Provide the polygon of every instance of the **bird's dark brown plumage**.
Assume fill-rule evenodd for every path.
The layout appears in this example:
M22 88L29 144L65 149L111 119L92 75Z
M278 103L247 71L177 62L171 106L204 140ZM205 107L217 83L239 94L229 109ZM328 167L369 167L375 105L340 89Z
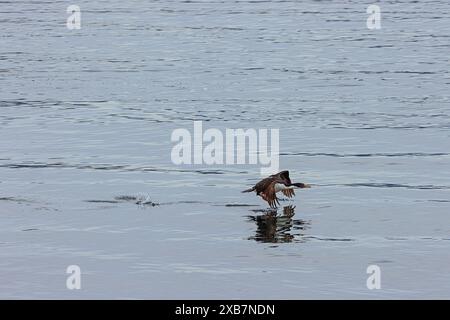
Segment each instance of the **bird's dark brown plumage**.
M289 176L289 171L286 170L270 176L261 180L253 187L242 192L250 192L255 191L257 195L261 196L268 203L271 208L276 208L277 205L279 205L279 201L276 195L275 184L282 184L287 187L295 185L303 185L305 188L310 186L303 184L293 184ZM286 189L281 191L285 196L289 198L294 197L295 193L293 189Z

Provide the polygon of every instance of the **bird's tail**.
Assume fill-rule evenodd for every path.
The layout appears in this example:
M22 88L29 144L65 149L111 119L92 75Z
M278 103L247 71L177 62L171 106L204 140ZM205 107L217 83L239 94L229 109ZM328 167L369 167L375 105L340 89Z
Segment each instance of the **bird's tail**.
M255 190L255 187L253 187L242 191L242 193L244 193L251 192Z

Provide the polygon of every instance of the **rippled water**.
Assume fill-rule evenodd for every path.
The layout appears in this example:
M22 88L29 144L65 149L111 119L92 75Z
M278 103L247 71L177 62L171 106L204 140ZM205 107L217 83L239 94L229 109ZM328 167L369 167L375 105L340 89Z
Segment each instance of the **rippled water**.
M367 30L366 1L150 1L74 1L82 10L82 30L68 30L65 26L67 1L0 1L0 298L417 298L449 298L450 198L450 95L449 90L450 4L444 0L381 2L382 30ZM267 212L266 204L252 194L239 193L259 179L259 166L175 166L170 159L172 131L177 128L193 129L193 120L204 120L204 128L280 128L280 167L290 170L292 179L313 184L313 188L299 191L295 200L283 202L277 217ZM82 270L82 290L66 290L66 267L76 263ZM381 290L366 289L366 268L373 263L382 268Z

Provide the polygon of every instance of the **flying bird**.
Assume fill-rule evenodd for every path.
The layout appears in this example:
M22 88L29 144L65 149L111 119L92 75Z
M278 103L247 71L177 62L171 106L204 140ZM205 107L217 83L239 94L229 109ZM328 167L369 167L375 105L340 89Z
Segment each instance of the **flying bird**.
M251 192L255 191L257 195L267 202L271 208L276 208L279 204L279 200L275 194L281 191L286 197L291 198L295 195L294 189L299 188L310 188L311 186L307 184L303 183L292 183L289 176L289 171L286 170L270 176L259 181L256 185L249 189L242 191L243 193L247 192Z

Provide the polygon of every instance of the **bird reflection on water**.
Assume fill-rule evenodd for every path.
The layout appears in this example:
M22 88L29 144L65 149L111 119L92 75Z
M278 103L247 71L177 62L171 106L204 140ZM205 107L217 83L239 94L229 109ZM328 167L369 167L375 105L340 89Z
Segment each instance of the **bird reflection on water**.
M307 221L299 219L293 219L295 212L295 206L290 205L283 207L283 214L278 215L276 210L252 210L253 212L258 213L264 212L264 214L248 216L249 220L255 222L257 226L256 234L248 239L260 242L273 243L304 242L304 231L309 228L310 223Z

